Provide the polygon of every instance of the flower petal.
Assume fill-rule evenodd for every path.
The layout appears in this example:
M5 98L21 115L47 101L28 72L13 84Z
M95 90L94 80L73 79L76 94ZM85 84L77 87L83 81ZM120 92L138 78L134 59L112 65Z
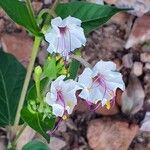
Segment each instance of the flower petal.
M69 27L70 31L69 29L71 35L77 38L77 39L82 43L80 44L84 46L86 42L86 38L85 37L83 28L73 25L70 25Z
M78 79L78 83L82 86L84 86L88 88L89 87L92 85L92 76L91 78L92 74L92 70L89 68L85 68L82 74L80 75Z
M81 20L77 18L69 16L63 20L63 24L67 25L67 26L71 24L74 24L78 26L81 26Z
M46 100L45 100L47 104L51 105L55 103L57 98L57 95L53 93L48 92L46 95Z
M53 114L56 115L57 118L58 116L61 117L63 116L64 112L64 107L58 104L53 104L52 106Z
M108 71L106 70L115 71L116 69L116 64L111 61L101 61L103 60L100 61L97 63L96 64L93 68L93 72L103 73L102 74L104 73L102 72Z
M60 25L61 27L62 21L61 17L57 17L53 19L52 18L51 24L53 27L55 26L59 27Z

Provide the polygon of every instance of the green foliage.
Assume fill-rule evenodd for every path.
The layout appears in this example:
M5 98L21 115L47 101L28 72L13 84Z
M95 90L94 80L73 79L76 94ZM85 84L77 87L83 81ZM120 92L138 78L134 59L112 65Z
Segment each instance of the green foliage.
M51 118L45 117L47 118L43 119L44 114L39 112L33 112L29 111L29 109L24 107L21 112L21 116L24 121L32 128L39 133L49 142L50 138L51 137L47 134L47 130L48 131L54 128L55 120L55 118L52 114Z
M100 5L92 3L82 2L73 2L69 3L59 4L56 9L56 11L57 15L62 17L63 18L64 18L70 15L71 16L78 18L82 20L82 25L86 33L88 33L92 31L108 21L112 16L121 11L123 11L123 9L119 9L115 7L104 5Z
M15 22L23 26L28 30L34 34L34 35L38 35L41 33L39 33L40 31L37 25L34 17L30 12L25 2L17 0L0 0L0 5L6 12L11 19Z
M44 101L44 97L41 103L39 100L38 102L36 88L35 83L30 89L28 92L27 97L26 95L26 100L28 104L27 107L24 107L21 112L21 118L32 128L39 133L40 133L48 142L50 138L48 134L46 133L48 130L52 130L55 124L55 117L52 113L52 111L51 107L47 105ZM41 93L43 93L46 85L49 80L48 78L45 78L41 80L40 84L41 90L42 88Z
M80 62L76 60L72 60L71 64L70 62L69 71L69 79L75 79L77 75L80 65Z
M0 51L0 126L13 125L15 117L18 104L22 88L26 72L24 67L17 61L15 57L7 53Z
M42 142L37 140L34 140L30 142L25 145L22 149L23 150L49 150L51 149L47 146L49 145L47 145Z
M52 56L51 59L49 56L48 58L45 62L44 67L44 75L49 78L54 79L57 77L57 72L56 61L55 57Z
M35 100L35 102L37 98L37 94L35 84L33 84L30 88L27 93L26 100L27 101L31 100ZM48 81L48 78L43 78L45 79L42 79L40 83L41 89L42 89L44 89ZM43 90L40 92L42 93L43 91Z

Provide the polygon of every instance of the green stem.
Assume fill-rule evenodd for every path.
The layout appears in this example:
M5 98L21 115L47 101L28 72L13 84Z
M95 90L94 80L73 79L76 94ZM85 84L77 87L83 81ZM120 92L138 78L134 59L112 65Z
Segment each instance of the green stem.
M37 96L39 101L42 102L42 99L40 86L40 79L37 81L35 81L36 88Z
M54 11L55 11L55 9L59 2L59 0L55 0L55 1L51 9Z
M92 68L92 66L86 61L81 57L73 54L69 56L71 57L70 58L74 59L78 61L84 66L90 68Z
M35 61L38 51L42 38L40 37L35 37L34 46L33 44L32 52L29 64L27 69L27 73L25 79L22 91L19 102L16 115L14 125L18 125L19 123L20 117L20 113L23 106L24 102L28 87L30 80L34 65Z
M55 0L55 1L52 7L49 11L49 13L52 17L56 18L54 17L57 17L57 14L55 13L55 9L57 6L59 2L59 0Z
M32 8L32 4L30 0L26 0L26 4L27 4L28 11L30 15L32 23L34 26L34 28L37 28L37 25L35 23L36 21L34 16L34 12Z

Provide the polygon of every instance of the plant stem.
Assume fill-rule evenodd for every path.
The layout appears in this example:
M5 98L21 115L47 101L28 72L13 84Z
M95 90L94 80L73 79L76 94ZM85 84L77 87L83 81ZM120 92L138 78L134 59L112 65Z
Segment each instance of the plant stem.
M55 9L57 6L59 2L59 0L55 0L55 1L52 7L49 11L49 13L52 17L56 18L54 17L57 17L57 14L55 13Z
M22 91L19 102L16 115L14 125L18 125L19 124L20 116L20 112L23 106L24 102L28 87L30 80L34 65L35 61L38 51L42 38L43 37L35 37L35 40L33 45L32 52L29 64L27 69L27 73L25 79Z
M26 6L27 4L28 11L30 15L32 23L34 26L34 28L37 28L37 25L35 23L36 21L34 16L34 12L32 8L32 4L30 0L25 0L26 2Z
M59 2L59 0L55 0L55 1L51 9L54 11L55 11L55 9Z
M69 56L71 57L69 58L72 58L78 61L83 65L86 67L92 68L90 64L81 57L73 54Z
M36 89L38 99L41 103L43 100L42 99L40 85L40 79L37 81L35 81Z

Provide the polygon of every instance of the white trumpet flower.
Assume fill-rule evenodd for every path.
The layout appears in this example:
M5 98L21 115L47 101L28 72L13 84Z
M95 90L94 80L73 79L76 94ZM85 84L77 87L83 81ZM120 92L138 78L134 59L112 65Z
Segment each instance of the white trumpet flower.
M50 105L52 106L53 114L57 116L55 117L61 117L66 116L65 113L71 114L74 108L77 103L77 99L75 94L78 89L80 89L77 82L76 82L71 79L64 81L65 77L64 75L59 76L56 80L52 82L50 90L51 91L47 93L46 98L46 102Z
M109 61L100 61L92 68L94 69L86 68L80 76L78 81L79 83L82 87L83 88L79 96L80 97L84 99L89 103L95 104L100 101L102 106L106 105L107 106L109 107L110 106L108 102L114 98L116 93L116 89L119 88L122 90L126 89L125 88L124 82L123 82L121 73L120 73L116 71L116 66L113 62Z
M45 34L45 38L48 43L49 41L49 46L47 50L48 52L53 53L58 53L64 57L66 57L73 51L77 48L79 48L85 45L86 41L86 40L83 29L81 26L81 20L74 17L68 16L68 17L62 20L61 17L58 17L54 19L52 19L51 24L51 28L48 33Z

